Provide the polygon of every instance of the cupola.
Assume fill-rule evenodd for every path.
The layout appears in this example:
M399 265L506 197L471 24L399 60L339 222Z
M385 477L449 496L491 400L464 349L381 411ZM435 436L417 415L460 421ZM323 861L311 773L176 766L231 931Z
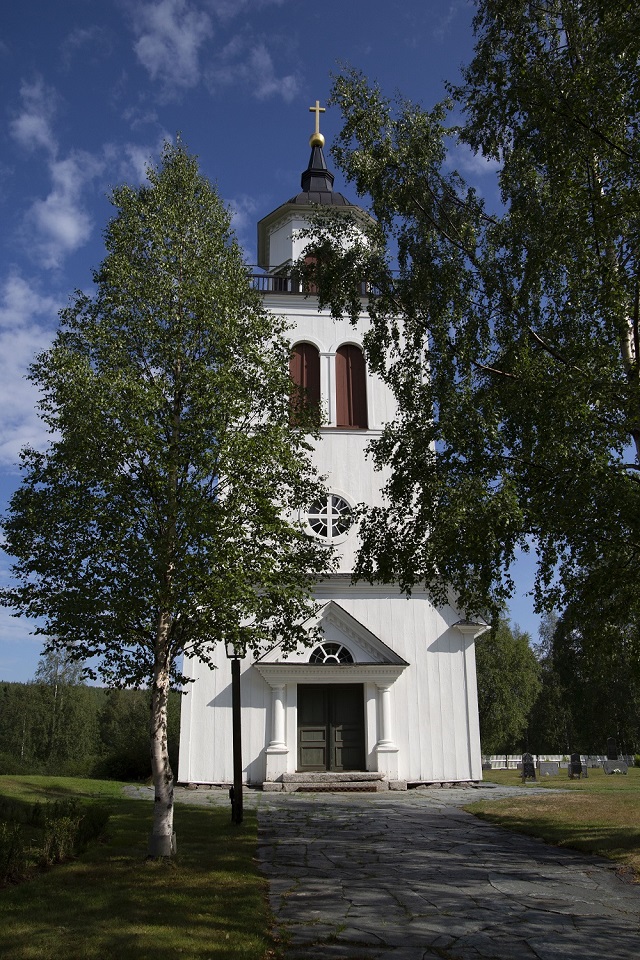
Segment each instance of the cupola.
M308 165L301 175L301 191L258 222L258 263L261 268L271 272L282 270L302 256L307 240L295 236L296 232L309 227L311 217L318 207L330 207L347 211L359 219L369 219L369 215L361 208L351 203L340 193L333 190L334 176L327 167L323 149L325 140L319 129L319 115L325 111L316 100L315 106L308 109L316 114L315 129L309 140L311 151Z

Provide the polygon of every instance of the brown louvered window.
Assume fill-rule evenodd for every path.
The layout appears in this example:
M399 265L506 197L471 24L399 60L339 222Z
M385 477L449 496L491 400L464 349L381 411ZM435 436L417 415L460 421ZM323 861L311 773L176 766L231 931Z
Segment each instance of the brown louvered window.
M337 350L336 357L336 397L337 427L354 427L368 429L366 386L366 369L365 360L362 352L356 345L344 345Z
M290 360L290 376L293 383L291 397L291 418L293 423L302 420L302 411L309 412L314 411L319 413L320 401L320 358L318 349L312 344L307 342L297 343L292 349Z

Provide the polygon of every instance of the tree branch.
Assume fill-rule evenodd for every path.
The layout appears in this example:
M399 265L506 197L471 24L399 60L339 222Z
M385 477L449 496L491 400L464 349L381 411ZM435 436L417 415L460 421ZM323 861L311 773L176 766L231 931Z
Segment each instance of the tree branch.
M481 369L498 375L516 380L519 379L516 375L481 363L478 361L472 360L473 365Z
M550 355L569 368L575 370L576 372L583 373L581 369L568 361L553 347L535 332L531 326L526 327L532 336L541 347Z

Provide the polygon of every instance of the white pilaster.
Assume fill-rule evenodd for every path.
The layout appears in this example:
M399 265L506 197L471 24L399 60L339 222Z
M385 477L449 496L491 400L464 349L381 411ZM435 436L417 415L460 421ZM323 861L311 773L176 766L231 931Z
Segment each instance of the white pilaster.
M286 772L288 749L285 739L285 698L286 686L282 682L272 686L272 733L271 740L266 750L266 781L276 780L282 773Z
M384 773L389 780L398 780L398 755L399 749L394 740L391 697L391 684L378 684L378 738L375 749L378 759L378 771Z

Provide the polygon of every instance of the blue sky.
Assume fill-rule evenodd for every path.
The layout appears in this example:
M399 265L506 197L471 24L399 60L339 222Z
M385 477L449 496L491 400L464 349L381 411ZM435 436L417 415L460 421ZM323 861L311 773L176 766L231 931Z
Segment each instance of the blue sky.
M308 108L318 99L325 104L334 72L346 62L376 80L389 95L397 91L429 106L444 96L444 81L458 79L459 66L471 56L473 3L466 0L406 0L394 6L380 0L126 0L27 0L6 6L0 17L0 68L2 99L0 130L0 509L20 481L15 462L24 443L42 445L46 439L35 410L36 394L24 375L34 354L48 345L56 329L57 313L75 289L87 287L103 256L102 232L110 213L108 193L116 183L142 183L146 163L157 160L164 140L179 134L233 211L235 228L250 263L256 262L255 222L298 190L299 177L308 160L308 138L314 127ZM26 622L0 609L0 681L32 679L41 645ZM538 623L524 594L530 586L531 564L525 561L517 572L522 593L512 606L512 618L535 635ZM470 156L459 155L457 165L490 200L493 190L491 170ZM329 147L341 121L335 109L323 114L321 126ZM0 558L0 577L8 577L9 559ZM354 199L353 191L336 178L335 187Z

